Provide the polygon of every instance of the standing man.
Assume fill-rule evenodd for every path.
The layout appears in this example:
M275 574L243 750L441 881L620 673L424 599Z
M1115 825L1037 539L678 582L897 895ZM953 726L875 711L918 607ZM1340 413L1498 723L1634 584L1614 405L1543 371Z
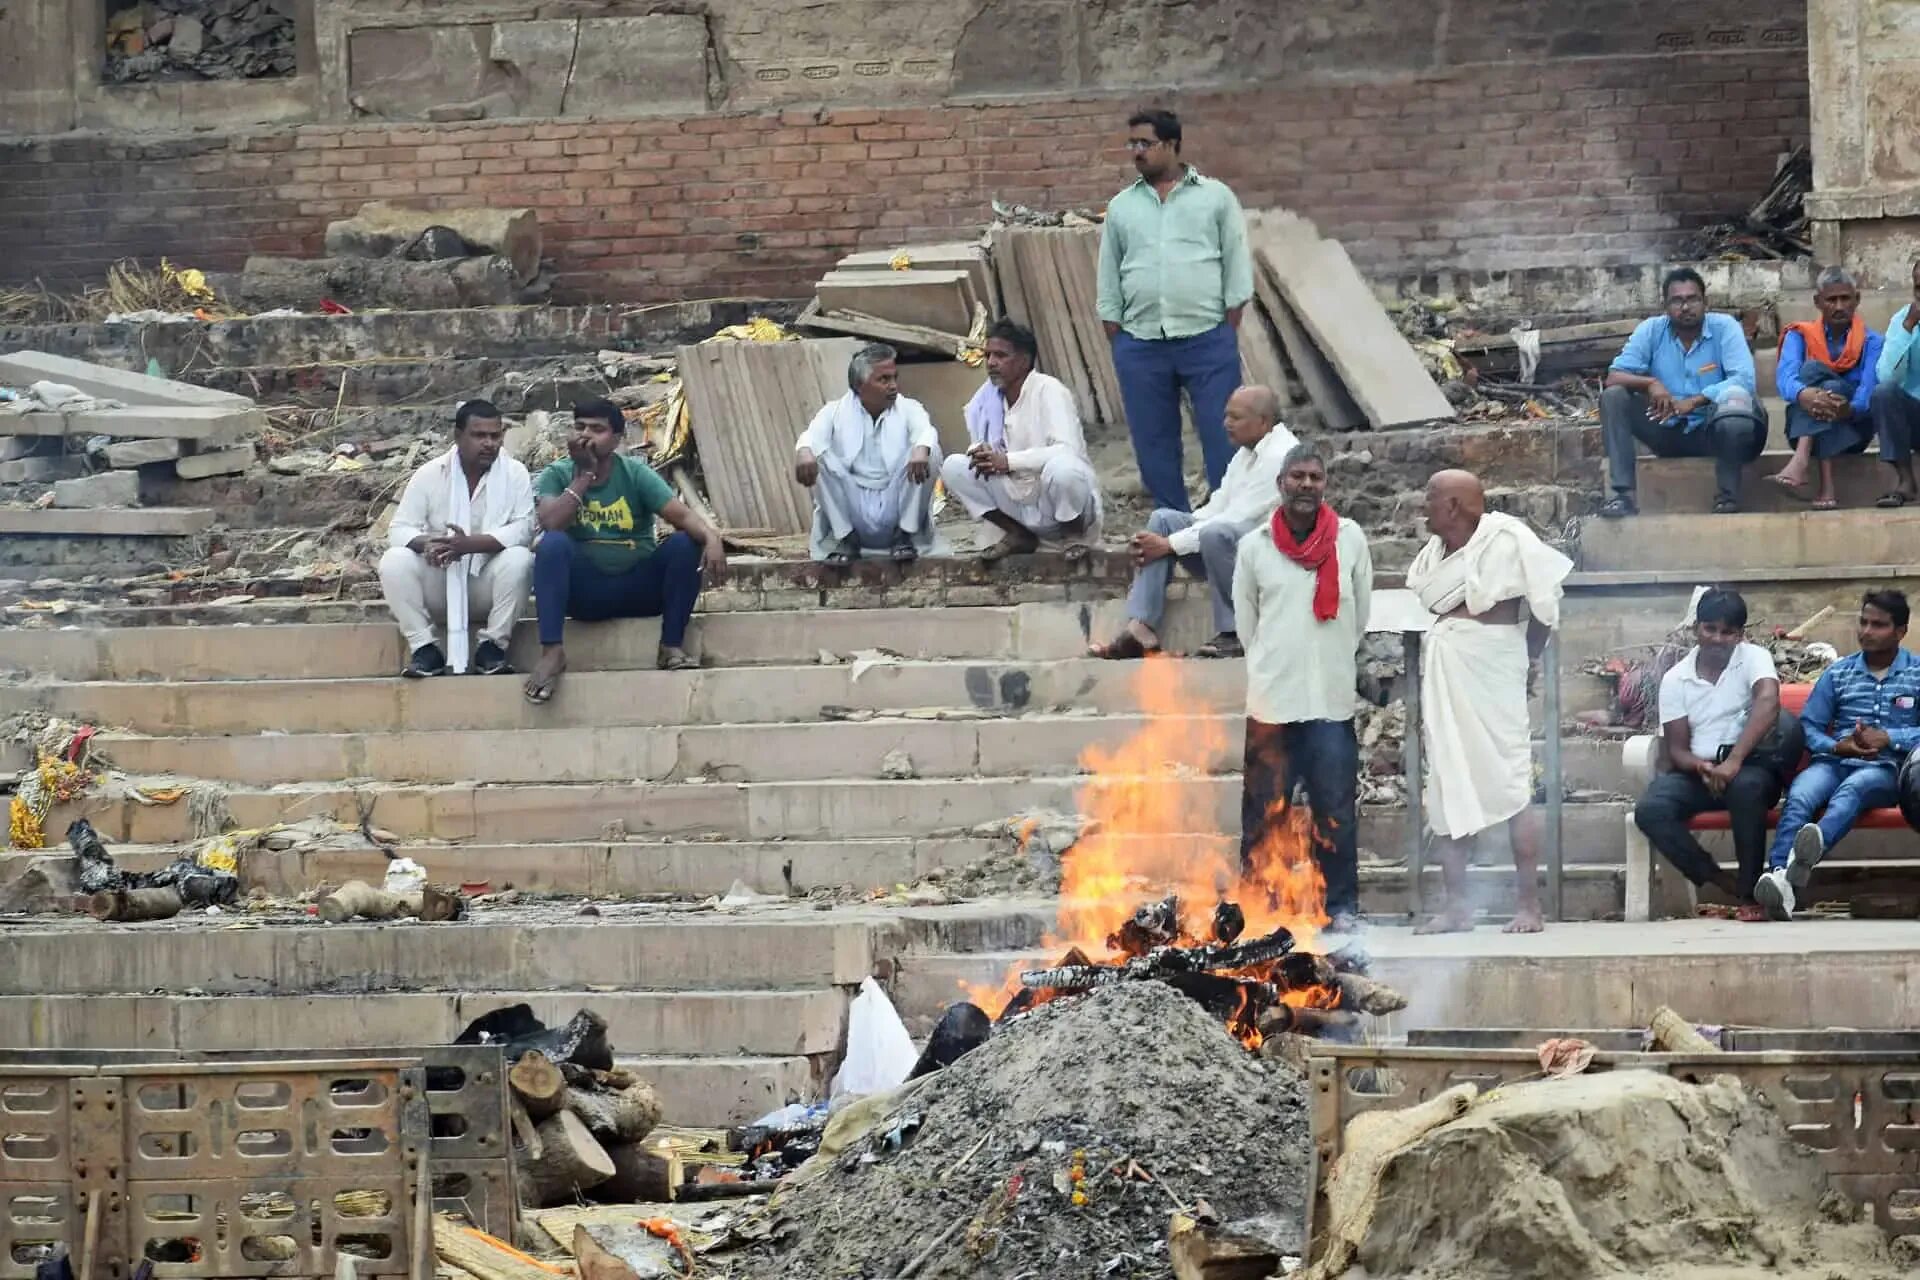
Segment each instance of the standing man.
M1877 590L1863 597L1856 633L1860 651L1837 662L1820 675L1799 717L1813 761L1795 777L1782 807L1767 871L1756 884L1755 896L1771 920L1790 920L1813 870L1865 810L1896 805L1899 797L1898 774L1901 764L1920 741L1920 660L1902 647L1910 616L1908 601L1900 590Z
M1636 441L1646 444L1658 457L1715 457L1715 513L1737 513L1741 468L1763 452L1768 426L1765 411L1756 399L1754 362L1740 322L1730 315L1709 312L1704 282L1696 271L1682 267L1669 272L1663 283L1665 314L1641 322L1609 369L1599 405L1612 494L1599 511L1604 518L1636 515Z
M1747 605L1737 592L1715 587L1701 596L1695 608L1695 645L1662 679L1659 696L1661 730L1670 769L1655 776L1635 809L1635 822L1653 846L1696 886L1711 884L1737 901L1739 920L1758 921L1765 917L1753 894L1765 858L1768 815L1805 748L1798 718L1781 714L1778 675L1768 650L1745 640ZM1729 811L1738 868L1738 878L1727 874L1687 827L1692 817L1707 811Z
M1913 301L1892 316L1876 369L1876 385L1869 405L1880 444L1881 459L1895 467L1897 486L1877 501L1879 508L1900 508L1920 498L1912 459L1916 445L1920 445L1920 360L1913 356L1916 326L1920 326L1920 260L1912 268Z
M899 393L895 350L876 342L857 351L848 365L849 391L820 409L797 441L795 472L797 482L813 491L815 512L810 539L811 558L835 567L847 567L866 550L884 551L897 563L910 563L933 548L934 532L931 510L934 477L940 470L937 432L920 403Z
M1034 551L1044 537L1064 539L1068 560L1082 560L1099 541L1101 502L1098 481L1091 465L1072 393L1059 380L1034 370L1038 347L1032 331L1004 318L989 330L984 350L989 379L967 404L965 414L971 445L966 454L946 457L940 469L945 486L973 518L986 520L1004 534L978 557L986 563Z
M1870 406L1884 339L1869 329L1857 311L1860 291L1852 276L1841 267L1829 267L1819 275L1814 300L1820 320L1790 324L1780 343L1776 388L1786 404L1787 437L1796 448L1790 461L1770 480L1793 492L1805 484L1811 459L1818 458L1820 481L1813 507L1818 510L1837 509L1832 459L1842 454L1863 451L1874 435Z
M565 619L598 620L622 617L661 617L659 669L678 670L699 665L684 651L685 633L704 579L716 585L724 579L726 564L721 535L687 507L665 480L638 458L616 452L625 432L621 410L606 399L576 403L568 458L549 465L538 480L536 519L543 532L535 549L535 589L541 656L525 685L525 697L537 705L550 701L567 664L563 640ZM655 516L665 519L677 531L656 545Z
M1278 420L1281 400L1271 388L1258 385L1238 388L1229 399L1224 418L1228 437L1237 449L1220 486L1199 510L1189 513L1164 507L1153 512L1145 530L1130 541L1136 574L1127 602L1128 622L1117 640L1089 647L1091 656L1115 659L1137 658L1159 649L1167 590L1176 561L1196 578L1209 583L1215 637L1195 653L1201 657L1239 657L1244 653L1235 615L1236 553L1245 534L1267 523L1280 501L1281 467L1298 441Z
M1325 461L1311 445L1297 445L1285 455L1278 484L1280 509L1239 543L1234 581L1235 613L1247 646L1247 715L1242 816L1242 866L1258 882L1262 859L1291 855L1296 842L1266 840L1268 832L1281 822L1296 783L1304 784L1314 828L1313 848L1325 885L1329 932L1350 932L1360 919L1357 831L1358 749L1354 726L1359 651L1369 616L1373 572L1369 546L1362 528L1325 504Z
M420 678L469 670L469 624L474 619L486 620L470 665L479 675L510 673L507 655L512 630L526 603L533 572L533 495L528 469L503 451L504 427L499 409L486 400L471 400L458 407L454 419L454 447L427 463L409 479L389 528L389 546L378 565L383 596L411 650L402 676ZM447 650L435 643L435 623L447 627Z
M1181 391L1186 391L1205 460L1210 490L1221 484L1232 453L1222 422L1227 399L1242 378L1236 331L1254 286L1243 212L1231 189L1181 161L1182 129L1178 116L1167 110L1141 110L1130 119L1128 144L1139 179L1109 202L1101 240L1097 306L1108 336L1142 481L1157 507L1183 512L1192 508L1185 481L1181 428Z
M1541 814L1530 805L1533 792L1528 700L1541 651L1558 618L1562 584L1572 566L1567 557L1548 547L1519 519L1487 510L1481 481L1468 471L1448 470L1433 475L1426 492L1426 520L1432 535L1407 571L1406 582L1437 620L1426 638L1422 658L1424 744L1427 772L1424 794L1428 824L1439 841L1447 893L1446 909L1419 928L1424 932L1470 931L1475 921L1467 883L1468 858L1479 832L1506 823L1516 870L1516 909L1507 933L1538 932L1543 926L1537 880L1542 831Z

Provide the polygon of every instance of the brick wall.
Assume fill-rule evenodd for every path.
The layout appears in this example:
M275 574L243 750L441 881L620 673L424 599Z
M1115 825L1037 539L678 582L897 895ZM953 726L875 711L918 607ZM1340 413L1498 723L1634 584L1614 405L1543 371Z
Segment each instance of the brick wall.
M527 203L541 211L562 300L805 294L813 277L848 250L978 230L993 198L1043 207L1102 204L1130 172L1119 140L1132 98L1106 98L899 110L837 110L613 122L334 127L149 143L77 136L0 147L0 279L88 282L123 255L234 269L249 252L318 253L323 225L367 200ZM1468 69L1375 82L1173 96L1187 124L1189 160L1233 184L1246 205L1285 204L1315 218L1371 269L1615 263L1661 257L1692 229L1745 207L1768 182L1777 155L1808 135L1805 54L1793 51L1680 58L1598 58Z

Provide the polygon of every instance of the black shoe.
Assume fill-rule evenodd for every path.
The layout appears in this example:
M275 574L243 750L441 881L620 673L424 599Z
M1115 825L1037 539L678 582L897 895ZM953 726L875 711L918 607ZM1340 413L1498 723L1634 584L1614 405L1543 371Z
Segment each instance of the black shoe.
M1627 494L1618 494L1601 506L1598 514L1603 518L1614 519L1638 515L1637 503L1634 498Z
M431 643L413 651L408 664L401 674L406 678L417 679L439 676L447 671L447 660L442 650L436 645Z
M511 674L513 670L509 663L508 656L502 648L490 640L482 640L476 650L471 670L476 674L485 675Z

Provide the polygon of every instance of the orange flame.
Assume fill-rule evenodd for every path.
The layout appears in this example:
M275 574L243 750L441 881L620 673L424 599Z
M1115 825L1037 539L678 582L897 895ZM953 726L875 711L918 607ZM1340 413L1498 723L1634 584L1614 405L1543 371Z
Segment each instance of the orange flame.
M1064 856L1057 923L1044 942L1051 958L1075 946L1097 961L1112 955L1106 939L1143 904L1177 893L1188 929L1205 931L1218 902L1237 901L1245 916L1244 938L1257 938L1284 926L1294 933L1298 950L1311 950L1326 921L1324 881L1312 853L1311 815L1277 800L1243 872L1239 844L1223 814L1237 812L1240 789L1213 775L1239 767L1241 736L1224 728L1219 709L1204 707L1182 686L1180 662L1153 657L1141 664L1135 685L1146 723L1140 731L1114 747L1087 747L1079 760L1089 780L1077 790L1078 811L1092 824ZM962 985L971 1001L996 1018L1018 991L1020 965L995 986ZM1287 993L1286 1003L1330 1007L1339 1000L1337 991ZM1181 937L1183 946L1207 941L1202 937ZM1260 1034L1246 1027L1256 1046Z

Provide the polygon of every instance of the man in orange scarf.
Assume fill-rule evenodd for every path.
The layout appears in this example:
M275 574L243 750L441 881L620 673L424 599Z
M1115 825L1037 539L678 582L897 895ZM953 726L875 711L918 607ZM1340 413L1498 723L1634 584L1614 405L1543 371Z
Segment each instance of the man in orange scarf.
M1311 848L1322 872L1331 931L1351 931L1360 918L1357 837L1358 748L1354 727L1359 648L1364 640L1371 602L1372 564L1366 536L1353 520L1339 517L1325 502L1326 463L1310 445L1298 445L1285 456L1278 481L1282 502L1270 522L1250 531L1239 543L1233 580L1235 616L1247 661L1247 716L1244 768L1242 860L1256 880L1261 866L1302 856L1306 824L1291 822L1286 811L1297 783L1305 786L1311 823Z
M1778 392L1787 405L1787 436L1795 451L1788 463L1769 480L1800 497L1813 459L1819 462L1819 486L1812 505L1819 511L1837 508L1832 459L1842 454L1863 451L1875 435L1871 406L1883 336L1869 329L1857 311L1860 291L1852 276L1841 267L1830 267L1819 275L1814 300L1820 320L1791 324L1781 338L1777 370Z

